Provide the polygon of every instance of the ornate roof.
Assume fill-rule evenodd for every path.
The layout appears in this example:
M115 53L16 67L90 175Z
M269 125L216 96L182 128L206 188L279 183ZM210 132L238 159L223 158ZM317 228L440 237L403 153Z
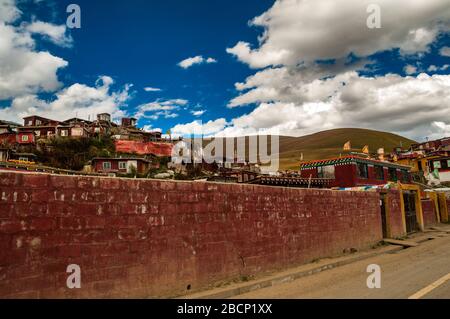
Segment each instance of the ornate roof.
M410 169L410 166L401 165L389 162L381 161L370 159L368 159L356 156L346 156L344 157L319 160L302 163L300 165L300 169L307 169L320 167L325 166L333 165L335 166L340 165L344 165L360 163L364 163L374 165L378 165L386 167L404 169Z

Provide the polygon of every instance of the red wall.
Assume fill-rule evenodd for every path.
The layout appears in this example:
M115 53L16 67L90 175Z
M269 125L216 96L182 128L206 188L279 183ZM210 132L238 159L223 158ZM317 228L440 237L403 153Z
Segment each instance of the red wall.
M35 143L35 136L33 132L19 132L17 135L17 142L20 144L31 144ZM28 141L23 141L22 138L24 136L28 136Z
M375 192L350 192L281 188L247 185L63 176L15 173L0 173L0 297L29 297L33 298L72 297L153 297L185 292L189 284L195 290L215 282L276 269L342 253L345 248L361 249L380 241L382 236L379 197ZM81 266L82 289L66 289L66 266L73 263Z
M426 227L436 224L437 222L436 214L435 209L435 203L431 200L427 199L429 200L421 200L423 215L425 228Z
M356 165L352 164L348 164L346 165L340 165L335 167L335 182L332 187L351 187L356 186L356 178L357 174Z
M16 143L17 142L16 138L16 134L14 133L2 133L4 134L0 134L0 144L7 144L12 145Z
M347 164L345 165L335 165L335 181L331 185L331 187L353 187L371 185L383 185L389 182L389 171L387 167L384 167L384 179L382 180L376 178L374 169L373 165L368 167L368 172L369 178L365 179L363 178L359 178L357 171L357 164ZM300 174L304 178L310 178L308 177L317 178L318 176L318 168L311 168L309 169L302 169ZM398 180L402 182L402 174L400 170L397 173Z
M401 237L405 235L403 224L403 219L401 210L400 193L398 190L391 190L387 195L388 221L390 229L390 237L394 238Z

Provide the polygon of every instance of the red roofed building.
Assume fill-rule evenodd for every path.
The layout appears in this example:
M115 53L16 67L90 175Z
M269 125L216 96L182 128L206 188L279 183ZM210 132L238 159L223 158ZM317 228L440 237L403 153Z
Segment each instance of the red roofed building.
M24 126L18 128L18 133L24 133L33 132L37 138L46 138L57 135L57 128L60 123L61 122L57 121L38 116L30 116L24 118ZM19 144L23 141L19 139Z
M34 133L31 131L22 131L18 133L8 133L0 134L0 144L5 146L9 146L11 147L17 145L15 144L24 145L34 144L36 140L35 137Z
M92 166L93 170L97 173L120 174L128 174L133 172L133 167L137 173L142 174L147 173L151 165L151 161L143 158L125 157L118 157L116 158L96 158L92 159Z
M307 162L300 164L301 178L324 178L334 180L330 183L330 187L339 187L343 188L352 187L378 185L383 185L389 182L395 182L399 181L405 184L411 183L410 167L393 163L375 160L354 156L347 156L345 157Z

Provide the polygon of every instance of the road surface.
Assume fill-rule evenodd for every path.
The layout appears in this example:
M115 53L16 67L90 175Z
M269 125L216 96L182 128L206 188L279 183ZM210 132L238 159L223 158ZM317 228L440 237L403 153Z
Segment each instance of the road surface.
M381 255L296 280L295 281L258 290L238 296L233 298L249 298L254 299L275 298L291 299L310 298L376 298L403 299L410 298L425 299L429 298L438 299L450 299L450 235L422 243L417 247L410 248L394 253ZM378 264L381 268L381 288L369 289L367 285L367 279L370 274L366 272L369 264Z

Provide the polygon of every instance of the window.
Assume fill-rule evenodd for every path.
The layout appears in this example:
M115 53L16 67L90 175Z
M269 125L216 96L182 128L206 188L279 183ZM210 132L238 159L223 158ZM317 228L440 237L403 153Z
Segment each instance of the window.
M329 165L327 166L323 166L318 168L318 178L325 178L334 179L335 177L335 166L333 165Z
M375 167L374 165L375 178L378 180L384 180L384 170L383 166L380 166L376 165Z
M111 162L103 162L103 170L110 170L111 168Z
M433 164L434 169L438 169L442 168L441 163L440 161L434 161Z
M26 157L19 157L19 161L28 161L28 158Z
M395 182L398 180L397 171L397 169L395 168L389 168L388 172L389 174L389 180Z
M71 131L71 135L74 136L83 136L83 129L81 128L72 128Z
M29 136L27 135L23 135L22 138L23 143L24 142L28 142L29 140Z
M367 179L368 177L368 165L364 163L358 163L357 166L358 176L361 178Z
M401 171L402 181L404 183L408 183L409 181L409 172L407 170L403 170Z
M450 168L450 160L447 160L447 168Z
M38 138L41 134L42 133L38 130L39 131L35 131L36 136L38 136Z
M42 124L43 123L39 120L36 120L36 126L38 126Z
M127 168L127 163L125 162L119 162L119 169L123 170Z
M68 136L68 131L66 130L61 130L61 136L66 137L64 136Z

